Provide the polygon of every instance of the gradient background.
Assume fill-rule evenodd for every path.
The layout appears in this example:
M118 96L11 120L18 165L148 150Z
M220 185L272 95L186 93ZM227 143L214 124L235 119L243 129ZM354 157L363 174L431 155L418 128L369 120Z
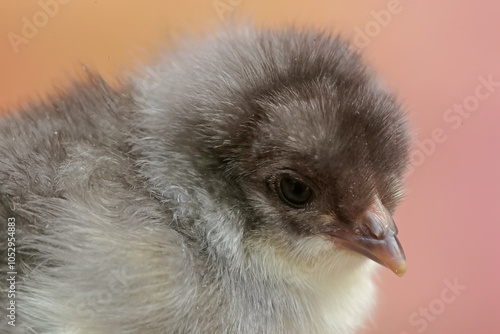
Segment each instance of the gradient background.
M88 1L66 0L45 23L38 13L42 8L38 1L0 1L0 109L5 110L43 96L72 77L82 75L81 63L98 70L111 82L125 68L129 68L180 35L205 31L230 20L250 19L267 26L278 26L288 23L312 25L338 31L355 40L367 59L378 71L390 87L398 92L413 121L416 143L413 155L415 168L408 178L408 196L395 215L410 267L405 277L398 278L387 270L381 270L379 284L381 289L379 306L372 322L367 325L366 333L400 334L421 333L500 333L500 186L500 87L493 87L490 95L457 123L447 121L443 118L455 104L471 103L480 77L500 83L500 1L414 0L389 1L310 0L306 1L223 0L155 1ZM22 36L23 16L33 23L33 14L42 26L16 49L9 40L9 32ZM452 302L444 303L441 294L448 280L467 287ZM384 13L395 8L397 12L380 24L373 13ZM368 31L371 37L361 42L358 30ZM441 131L440 140L431 143L432 131ZM419 313L429 309L427 318ZM418 144L426 146L426 153Z

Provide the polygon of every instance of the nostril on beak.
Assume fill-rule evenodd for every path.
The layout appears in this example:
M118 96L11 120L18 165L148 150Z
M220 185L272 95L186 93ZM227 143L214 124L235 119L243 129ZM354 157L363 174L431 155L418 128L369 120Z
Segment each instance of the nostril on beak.
M367 231L366 236L370 236L376 239L381 240L385 238L389 235L396 235L397 233L396 227L389 211L386 209L377 196L374 200L373 204L369 207L364 216L361 222L362 228L366 233Z
M377 215L371 212L370 211L367 215L365 225L371 236L377 239L383 239L388 231L384 218L380 217Z

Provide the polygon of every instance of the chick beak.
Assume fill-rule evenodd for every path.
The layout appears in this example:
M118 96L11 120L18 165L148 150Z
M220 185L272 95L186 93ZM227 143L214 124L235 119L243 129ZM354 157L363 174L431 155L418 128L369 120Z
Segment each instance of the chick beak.
M407 267L405 255L402 247L397 237L397 228L390 214L377 197L374 202L359 221L354 223L353 227L348 229L336 230L332 235L334 243L339 247L359 253L388 268L393 271L396 275L401 276L405 274Z

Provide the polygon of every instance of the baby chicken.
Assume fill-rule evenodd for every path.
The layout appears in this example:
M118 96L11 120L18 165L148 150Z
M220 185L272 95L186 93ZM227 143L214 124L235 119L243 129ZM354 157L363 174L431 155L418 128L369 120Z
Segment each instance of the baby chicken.
M408 161L409 138L405 116L394 96L387 91L344 40L316 30L292 28L273 30L245 27L221 31L210 37L184 45L145 70L146 76L134 76L119 88L111 88L96 73L46 102L4 115L0 121L0 220L4 229L0 243L2 255L1 305L15 307L1 323L2 333L98 333L295 334L352 333L362 325L374 306L375 294L373 275L378 263L403 276L407 263L391 216L402 195L402 180ZM14 281L14 296L6 296Z

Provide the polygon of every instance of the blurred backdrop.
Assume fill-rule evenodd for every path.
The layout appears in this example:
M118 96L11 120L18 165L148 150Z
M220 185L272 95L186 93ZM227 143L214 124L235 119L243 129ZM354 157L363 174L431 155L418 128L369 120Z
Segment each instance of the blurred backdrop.
M218 25L233 21L250 20L266 26L280 26L290 23L325 28L350 38L393 90L398 92L412 119L416 139L412 154L412 167L407 182L409 193L395 217L400 229L400 239L406 251L409 265L407 275L400 279L387 270L381 270L379 282L381 289L377 311L364 333L396 334L499 333L500 323L500 209L500 80L500 1L478 0L378 0L366 1L320 0L297 1L283 0L195 0L177 1L153 0L146 1L104 0L87 1L69 0L32 0L16 1L0 0L0 111L5 112L30 100L42 98L59 86L64 86L70 78L82 76L82 64L103 74L112 83L124 71L183 36L211 30Z

